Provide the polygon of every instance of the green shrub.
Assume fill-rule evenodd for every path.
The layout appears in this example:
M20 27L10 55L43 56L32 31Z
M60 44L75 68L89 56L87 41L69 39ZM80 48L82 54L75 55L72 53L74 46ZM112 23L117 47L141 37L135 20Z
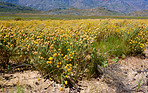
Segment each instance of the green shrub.
M13 20L18 21L22 20L22 18L16 18Z

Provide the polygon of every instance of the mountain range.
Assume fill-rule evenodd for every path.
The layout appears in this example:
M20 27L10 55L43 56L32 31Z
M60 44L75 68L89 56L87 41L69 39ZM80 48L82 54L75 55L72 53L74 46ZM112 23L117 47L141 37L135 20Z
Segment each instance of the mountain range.
M73 8L80 9L90 9L99 7L103 7L103 8L115 11L122 13L129 13L135 11L144 10L148 9L148 0L0 0L1 1L12 3L18 5L30 7L38 10L47 11L54 9L75 9Z
M127 14L130 16L148 16L148 9L146 10L134 11L134 12Z
M101 7L96 7L98 8L86 9L75 9L77 8L71 9L53 9L49 11L43 12L49 15L74 15L89 16L117 16L115 15L120 16L124 14L115 11L109 10L106 9Z
M38 14L53 15L75 15L90 16L105 16L103 15L108 16L108 15L112 16L115 15L113 16L118 15L122 15L122 14L115 11L108 10L104 8L100 7L95 8L91 9L75 9L77 8L69 9L52 9L48 11L41 11L30 8L31 7L22 6L10 3L0 1L0 14L10 14L14 13L12 14L19 13L31 13Z

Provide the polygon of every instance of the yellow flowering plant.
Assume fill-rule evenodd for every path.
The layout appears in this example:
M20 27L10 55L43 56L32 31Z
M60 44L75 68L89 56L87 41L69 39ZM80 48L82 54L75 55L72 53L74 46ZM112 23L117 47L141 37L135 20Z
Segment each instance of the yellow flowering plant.
M0 64L3 63L6 68L10 60L19 59L24 62L30 63L41 73L44 78L49 78L61 84L62 84L61 90L63 90L63 87L68 86L75 83L80 79L84 77L90 78L92 77L96 77L101 73L97 69L97 65L105 67L107 64L107 58L118 57L122 57L122 55L127 55L136 54L134 55L140 54L144 51L147 40L148 20L120 19L94 19L96 20L88 19L82 20L46 20L42 21L38 20L24 21L0 21Z

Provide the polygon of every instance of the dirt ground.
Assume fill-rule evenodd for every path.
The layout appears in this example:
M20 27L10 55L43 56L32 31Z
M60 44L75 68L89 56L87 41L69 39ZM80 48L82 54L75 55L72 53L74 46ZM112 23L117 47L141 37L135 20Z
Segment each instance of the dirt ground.
M146 56L144 58L136 57L127 57L124 59L120 59L117 63L113 62L106 68L104 70L104 74L99 79L99 77L95 79L94 78L90 80L83 79L83 80L79 82L79 90L69 89L71 88L66 88L62 91L60 91L60 84L56 84L55 82L50 80L46 80L42 78L38 71L33 71L29 70L21 72L17 72L13 74L4 74L0 73L0 93L148 93L148 55L146 50L145 52ZM39 80L38 82L38 78L41 78L40 82Z

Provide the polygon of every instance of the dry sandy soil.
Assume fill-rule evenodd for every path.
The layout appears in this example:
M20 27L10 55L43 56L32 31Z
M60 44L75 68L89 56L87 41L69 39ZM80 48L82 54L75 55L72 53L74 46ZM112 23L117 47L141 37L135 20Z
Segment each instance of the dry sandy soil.
M50 80L46 80L42 78L38 71L34 71L28 70L29 71L18 72L11 74L4 74L0 73L0 93L148 93L148 56L147 51L145 51L146 55L146 57L145 58L135 57L128 57L124 59L120 59L117 63L111 62L111 64L107 67L104 70L104 74L99 78L89 80L83 79L83 80L79 82L79 90L69 89L71 88L66 88L62 91L60 91L60 84L56 84L55 82ZM40 82L39 80L38 82L38 78L41 78Z

